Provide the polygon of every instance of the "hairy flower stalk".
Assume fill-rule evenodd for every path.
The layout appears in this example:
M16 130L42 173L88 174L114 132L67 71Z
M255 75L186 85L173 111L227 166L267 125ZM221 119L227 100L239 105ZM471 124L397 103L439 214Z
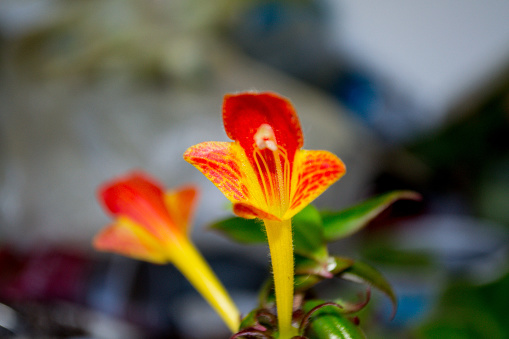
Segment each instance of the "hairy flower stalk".
M107 211L115 217L115 221L99 233L94 240L94 247L99 250L113 252L138 259L158 264L173 263L216 311L221 317L230 330L234 333L238 331L240 320L239 312L224 288L199 252L192 243L189 237L189 220L192 214L195 203L197 191L194 187L186 187L164 193L161 185L147 175L140 172L134 172L105 184L100 189L99 198Z
M206 177L212 181L233 204L233 213L245 218L258 218L264 221L271 255L274 280L280 339L287 339L297 335L297 330L292 325L294 267L291 218L342 176L346 171L343 162L330 152L301 150L303 143L303 135L297 115L289 101L273 93L253 93L249 92L225 96L223 108L223 121L227 135L234 142L204 142L189 148L184 154L184 159L199 169Z
M290 338L298 334L296 329L291 326L293 307L294 273L294 262L293 253L291 220L278 221L264 220L271 256L278 316L280 338Z

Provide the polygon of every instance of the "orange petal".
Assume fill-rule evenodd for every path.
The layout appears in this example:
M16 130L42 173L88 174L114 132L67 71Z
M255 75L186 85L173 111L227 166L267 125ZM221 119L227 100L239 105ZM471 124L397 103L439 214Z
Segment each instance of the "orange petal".
M288 211L284 214L284 219L291 218L322 193L331 185L346 173L346 168L342 161L335 155L327 151L319 151L299 150L295 157L294 170L292 174L292 185L290 205Z
M233 212L240 217L248 219L259 218L265 220L275 220L280 221L280 219L274 215L257 208L251 205L243 203L237 203L233 205Z
M112 252L138 259L160 264L168 262L163 245L155 238L151 235L140 225L128 218L120 217L115 222L104 229L94 238L93 244L96 249L103 251Z
M231 142L204 142L191 147L184 152L184 159L196 167L211 181L212 181L229 200L233 202L249 201L250 193L247 186L250 180L246 180L245 167L250 165L246 160L241 160L243 156L238 150L239 146Z
M195 208L198 192L197 188L193 186L188 186L169 191L165 193L164 198L167 208L176 226L181 230L183 234L188 234L189 229L192 221L190 220Z

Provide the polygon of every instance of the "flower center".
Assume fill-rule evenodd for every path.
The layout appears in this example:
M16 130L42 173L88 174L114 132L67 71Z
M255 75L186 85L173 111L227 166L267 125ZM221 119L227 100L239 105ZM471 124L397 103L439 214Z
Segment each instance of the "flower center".
M253 137L255 146L254 153L254 158L258 173L260 182L264 197L265 203L274 215L282 216L288 208L289 204L290 190L290 163L289 163L286 150L278 144L272 127L267 124L261 124L257 130Z
M272 151L278 151L277 143L274 132L271 126L267 124L261 124L254 136L255 143L260 150L267 148Z

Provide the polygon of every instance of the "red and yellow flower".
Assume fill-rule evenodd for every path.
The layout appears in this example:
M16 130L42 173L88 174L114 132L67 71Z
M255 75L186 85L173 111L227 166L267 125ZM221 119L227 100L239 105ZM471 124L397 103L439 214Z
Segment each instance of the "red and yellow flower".
M212 181L233 204L234 213L245 218L259 218L263 220L266 228L273 266L280 331L281 337L292 336L291 322L293 291L293 258L291 224L291 218L342 176L346 170L342 161L331 152L302 150L303 142L303 134L297 114L289 101L273 93L255 93L250 92L225 96L223 106L223 121L226 133L233 142L204 142L189 148L184 154L184 159L199 169L208 179Z
M189 186L165 192L160 184L146 174L139 172L133 172L123 177L117 178L101 186L99 190L99 198L105 208L115 219L113 223L101 231L94 239L94 245L98 250L113 252L138 259L160 264L171 262L177 267L220 315L233 333L238 330L240 317L237 309L221 284L208 265L189 239L190 219L195 206L197 191L195 187Z
M204 142L190 148L184 153L184 158L196 167L219 188L233 204L234 213L242 217L249 218L256 217L267 220L281 220L290 219L345 173L345 165L333 154L326 151L309 151L300 149L303 145L303 136L298 117L290 102L272 93L244 93L237 95L227 95L224 100L223 113L224 126L227 134L234 142Z

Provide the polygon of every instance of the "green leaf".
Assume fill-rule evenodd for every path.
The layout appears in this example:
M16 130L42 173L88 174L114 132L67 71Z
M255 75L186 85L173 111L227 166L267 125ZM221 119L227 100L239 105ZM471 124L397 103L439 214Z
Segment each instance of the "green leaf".
M258 309L254 309L245 316L241 321L241 323L239 327L240 329L241 330L252 327L258 324L257 315Z
M360 328L342 314L339 308L332 306L325 306L312 313L308 327L305 332L308 337L314 339L364 339L366 337ZM303 311L308 312L317 306L324 303L324 301L316 300L312 300L305 303Z
M241 322L240 327L239 325L240 330L243 330L251 328L256 328L260 330L264 327L268 333L277 327L277 316L270 311L269 309L258 308L253 310L244 317Z
M307 275L312 274L321 276L325 278L329 278L332 277L332 273L330 273L331 267L335 267L335 262L333 258L329 257L323 260L318 261L296 254L295 257L295 275Z
M396 310L397 304L397 299L395 294L390 284L382 274L374 268L367 264L359 261L355 261L353 265L344 270L339 276L343 279L366 284L375 288L379 290L388 296L392 303L393 307L393 316Z
M379 242L375 245L367 245L365 249L362 250L362 257L377 265L382 264L386 266L396 267L404 269L409 268L422 268L420 269L432 268L434 263L432 254L419 250L398 249L395 245L388 241L386 242L381 242L379 237L372 242L377 241Z
M266 279L261 287L259 292L258 295L258 303L260 308L268 308L275 307L275 303L274 286L272 277Z
M353 260L348 258L334 257L329 257L325 260L321 262L317 262L308 258L300 257L297 254L295 264L295 290L299 292L307 290L323 280L332 278L341 273L354 264Z
M301 255L321 261L326 260L328 256L327 248L323 236L322 218L318 210L313 205L308 205L303 210L293 217L292 222L293 230L294 252Z
M321 212L324 231L324 237L327 242L338 240L349 236L358 231L364 227L388 207L396 201L402 199L418 200L421 196L417 193L412 191L394 191L370 199L366 201L342 211L338 212Z
M219 231L232 240L246 244L262 244L267 242L264 226L262 221L255 219L246 219L238 217L233 217L219 221L208 227L213 230Z
M355 262L354 260L349 258L343 257L333 256L335 257L330 257L330 258L332 262L330 266L329 267L330 272L335 275L339 274L352 266Z
M433 311L420 326L416 338L461 338L481 338L509 338L509 324L507 314L509 302L509 270L504 275L486 284L481 284L477 281L473 282L466 279L454 279L445 286L445 290L439 298ZM447 333L448 337L440 336Z
M306 291L314 286L323 280L324 278L320 276L316 275L296 275L294 280L295 292L302 292Z
M294 248L295 252L307 257L318 260L322 259L325 260L328 256L326 244L323 238L323 230L321 216L317 209L313 205L308 205L292 219ZM238 217L233 217L216 222L211 225L210 229L218 231L222 233L230 239L240 243L249 244L265 244L267 241L263 221L256 219L246 219Z

